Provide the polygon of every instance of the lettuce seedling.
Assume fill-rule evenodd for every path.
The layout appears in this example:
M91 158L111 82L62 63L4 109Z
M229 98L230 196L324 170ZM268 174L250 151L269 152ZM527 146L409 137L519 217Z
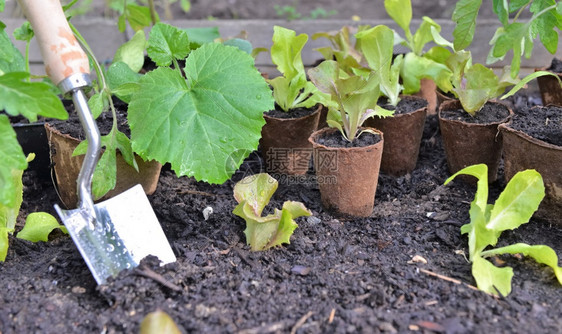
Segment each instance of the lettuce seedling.
M431 30L436 43L445 48L451 49L450 54L445 62L446 66L451 70L452 74L450 78L452 86L452 93L459 99L464 110L472 116L478 112L487 101L500 97L504 99L514 94L523 87L530 81L540 76L549 75L556 77L562 86L562 80L552 73L545 71L538 71L530 74L522 79L516 78L515 79L510 76L511 71L510 66L505 66L502 72L499 76L495 74L493 70L481 64L473 64L471 52L463 50L455 51L455 46L440 35L438 31L432 28ZM509 92L505 93L505 89L513 85Z
M277 105L284 111L287 111L301 107L310 108L321 102L324 98L322 95L311 82L307 80L306 74L302 60L301 53L304 46L308 40L308 36L305 34L296 35L295 31L278 26L274 26L273 43L270 52L272 61L282 75L267 81L273 87L273 96Z
M558 3L554 0L541 0L509 1L493 0L493 10L496 14L502 26L498 28L490 42L491 47L486 64L491 64L504 59L509 51L513 51L510 74L512 78L517 78L520 69L521 57L530 58L535 40L538 36L543 46L552 54L556 53L558 41L558 33L555 29L562 30L562 3ZM482 4L482 0L458 0L452 18L457 24L453 33L455 50L462 50L469 46L473 39L479 10ZM531 16L526 22L520 22L519 18L527 8Z
M340 70L339 65L336 61L330 60L326 60L316 67L309 70L308 73L310 79L319 90L324 93L329 95L331 103L336 104L340 116L339 120L333 119L328 119L328 124L339 129L343 137L352 142L359 135L358 130L364 122L368 118L376 115L382 117L392 116L394 111L385 110L376 104L381 94L380 85L380 77L376 72L372 72L366 77L359 75L350 75Z
M475 197L470 206L470 223L461 226L461 234L468 234L469 259L472 263L472 274L476 281L478 288L492 294L500 294L506 297L511 291L511 279L514 271L509 267L498 268L485 258L503 254L515 254L520 253L533 258L539 263L548 265L552 268L559 283L562 284L562 268L558 266L558 258L555 252L550 247L543 245L531 245L520 243L498 248L485 249L489 246L495 246L501 233L506 230L512 230L529 221L531 217L538 207L545 194L544 185L541 175L536 170L528 170L517 173L509 182L494 204L488 204L488 190L487 167L484 163L467 167L458 172L445 181L445 186L458 175L472 175L478 179Z
M356 37L358 41L359 48L362 52L371 70L379 77L379 81L381 92L389 99L389 103L395 106L399 100L399 95L402 90L402 86L399 81L400 68L402 64L403 56L399 55L393 59L394 33L391 29L383 25L379 25L374 27L357 33Z
M362 64L364 60L364 56L358 47L358 41L354 38L356 33L359 33L371 27L367 25L362 25L357 28L348 26L344 26L338 31L334 33L328 32L320 32L312 35L312 39L325 38L330 42L331 46L314 49L323 55L325 60L337 60L341 70L349 74L362 74L367 75L371 71Z
M282 209L275 209L273 213L266 216L262 217L262 211L269 202L271 197L278 187L278 181L266 173L260 173L246 177L237 183L234 188L234 196L238 204L233 211L234 214L242 218L246 221L246 228L244 232L246 236L247 243L251 246L252 251L256 251L265 250L285 243L289 244L291 235L298 226L293 219L303 216L309 216L312 214L301 202L289 201L284 202Z
M398 34L395 34L396 42L408 48L411 51L406 53L399 67L404 94L412 94L420 91L420 80L423 78L431 78L441 90L448 93L452 88L450 82L451 71L444 65L443 61L448 56L448 51L439 46L434 46L424 53L424 48L427 43L434 41L431 30L441 31L440 25L430 18L426 16L422 17L422 22L416 31L412 33L410 27L412 16L412 8L410 0L385 0L384 4L387 13L397 24L404 31L405 39L397 38ZM368 53L364 50L365 56L369 62Z

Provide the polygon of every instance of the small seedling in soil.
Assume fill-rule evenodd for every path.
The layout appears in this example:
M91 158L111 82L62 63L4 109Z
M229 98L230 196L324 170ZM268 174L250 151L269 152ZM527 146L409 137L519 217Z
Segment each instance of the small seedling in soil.
M272 214L262 217L262 211L269 202L271 198L278 186L278 181L266 173L261 173L246 177L237 183L234 188L234 196L237 202L239 203L233 211L234 214L242 218L246 221L246 228L244 232L246 236L247 243L251 246L252 251L256 251L265 250L285 243L289 244L291 235L298 226L294 220L299 217L313 215L301 202L289 201L284 202L281 210L276 208Z
M531 245L520 243L498 248L485 249L489 246L495 246L501 233L506 230L512 230L527 222L537 209L545 194L544 185L541 175L536 170L528 170L517 173L509 182L494 204L488 204L488 168L484 163L467 167L458 172L445 181L446 185L458 175L471 175L478 179L475 197L470 206L470 214L471 222L461 227L461 234L468 234L469 259L472 263L472 273L479 289L492 294L500 294L506 297L511 291L511 281L514 271L509 267L498 268L485 258L505 254L522 254L534 258L538 263L545 264L551 267L559 283L562 284L562 268L558 266L558 258L554 250L545 245Z
M440 25L430 18L426 16L422 17L422 22L416 31L412 33L410 27L412 16L412 8L410 0L385 0L384 4L387 13L398 25L404 32L405 39L400 40L397 33L394 34L395 42L407 47L410 51L405 54L399 66L400 70L400 76L403 87L403 94L412 94L420 91L420 80L423 78L431 78L442 91L449 91L451 88L450 80L451 72L443 63L443 55L446 51L440 46L435 46L424 53L424 48L428 42L434 42L431 30L441 31ZM368 54L365 50L365 55L367 58ZM394 60L397 61L398 57Z
M176 324L173 320L166 312L159 310L152 312L145 316L140 325L140 334L180 334L181 332Z
M360 135L359 129L366 119L375 115L383 117L392 116L394 111L389 111L376 104L381 93L380 84L380 77L377 73L372 72L366 77L358 75L350 75L340 70L339 65L336 61L330 60L326 60L316 67L309 70L308 73L311 80L318 89L324 93L329 94L332 103L337 104L341 119L328 119L328 124L339 129L343 136L347 140L352 141Z

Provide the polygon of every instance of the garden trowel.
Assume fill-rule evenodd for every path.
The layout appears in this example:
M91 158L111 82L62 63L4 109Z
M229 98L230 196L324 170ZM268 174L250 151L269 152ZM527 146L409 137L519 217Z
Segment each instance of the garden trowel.
M142 258L151 255L158 257L162 263L173 263L176 259L142 187L138 185L106 201L94 204L91 194L91 182L101 149L100 133L88 106L84 90L91 86L88 58L81 48L73 34L63 12L59 0L20 0L21 5L35 32L41 51L47 73L64 94L71 94L78 116L86 134L88 146L82 167L77 180L78 194L78 209L64 210L55 204L55 208L90 269L98 284L103 284L108 277L117 275L121 270L137 266Z

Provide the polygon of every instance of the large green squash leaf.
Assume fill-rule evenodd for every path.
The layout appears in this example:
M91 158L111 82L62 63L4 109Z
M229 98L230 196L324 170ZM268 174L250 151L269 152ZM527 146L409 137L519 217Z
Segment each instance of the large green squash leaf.
M271 91L263 78L255 68L252 57L239 49L216 43L204 45L190 54L186 61L185 70L187 81L178 71L167 68L159 68L148 73L139 80L139 88L132 96L128 116L130 124L133 149L144 159L154 159L162 163L170 162L178 176L186 175L211 183L222 183L229 179L234 171L229 165L232 155L242 151L249 153L257 148L264 120L263 112L273 109L273 101ZM244 159L237 159L237 168Z

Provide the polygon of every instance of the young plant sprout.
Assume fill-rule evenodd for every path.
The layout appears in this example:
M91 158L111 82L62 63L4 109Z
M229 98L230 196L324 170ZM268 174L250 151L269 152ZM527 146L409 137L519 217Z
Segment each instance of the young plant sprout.
M372 72L366 77L359 75L350 75L340 70L339 65L336 61L330 60L326 60L316 67L307 71L311 80L318 89L324 93L328 94L332 103L336 104L339 112L340 119L329 119L328 124L339 129L343 137L352 142L360 134L359 129L366 119L375 115L383 117L392 116L394 111L388 111L377 105L377 101L381 94L380 83L380 78L376 73Z
M527 222L537 209L545 194L544 184L541 176L536 170L528 170L517 173L509 182L494 204L488 204L488 173L486 164L480 164L467 167L458 172L445 181L445 186L458 175L471 175L478 179L476 194L470 206L470 223L461 226L461 234L468 234L469 259L472 263L472 274L476 281L478 288L492 294L500 294L506 297L511 291L511 279L514 271L509 267L498 268L485 258L503 254L515 254L520 253L532 257L538 262L551 267L559 283L562 284L562 268L558 266L558 258L555 252L550 247L543 245L531 245L520 243L498 248L487 249L488 246L495 246L502 231L512 230Z
M302 60L301 53L304 46L308 40L308 36L305 34L296 35L295 31L278 26L274 26L273 43L270 53L272 61L282 75L267 81L273 87L273 96L277 105L284 111L303 107L310 108L321 102L324 98L312 82L308 81Z
M239 203L233 211L234 214L242 218L246 221L246 228L244 232L246 236L247 243L251 246L252 251L256 251L265 250L285 243L289 244L291 235L298 226L293 219L303 216L309 216L312 214L301 202L288 201L284 202L282 209L275 209L273 213L266 216L262 216L262 211L269 202L271 198L278 186L278 181L266 173L261 173L246 177L237 183L234 188L234 196L237 202Z

